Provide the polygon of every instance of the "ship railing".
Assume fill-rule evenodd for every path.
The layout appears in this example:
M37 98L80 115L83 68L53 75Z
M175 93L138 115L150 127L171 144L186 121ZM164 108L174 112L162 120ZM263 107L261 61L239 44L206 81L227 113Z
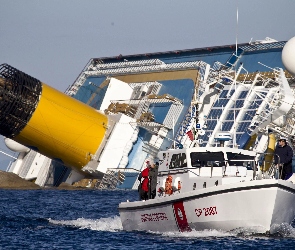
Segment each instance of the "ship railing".
M132 67L147 66L156 65L160 65L164 64L164 62L158 59L152 59L148 60L130 61L123 62L113 63L97 64L90 69L96 70L101 69L111 69L115 68Z
M83 84L87 78L85 72L87 72L99 69L108 69L124 67L133 67L145 65L162 65L163 63L161 60L157 59L153 59L151 60L146 60L130 62L111 63L107 64L96 64L94 67L91 63L90 65L85 67L76 80L71 86L69 86L65 93L69 95L73 95L76 94L79 89Z
M142 105L140 104L145 103L148 105L155 103L172 103L176 105L182 105L182 101L177 98L174 97L168 94L165 97L161 98L149 98L149 97L144 99L140 99L122 100L112 100L109 102L114 103L124 104L127 103L130 105Z
M108 168L101 181L101 182L98 183L98 187L97 185L96 188L101 189L114 189L119 185L123 183L125 179L125 177L133 177L137 176L140 172L139 170L131 168Z
M136 173L140 173L140 170L132 168L109 168L107 169L115 172L131 173L132 174Z
M142 73L156 71L154 72L161 71L169 71L179 69L196 69L206 64L205 62L199 61L191 61L193 62L174 63L148 66L130 67L118 68L110 69L106 69L90 71L85 71L84 73L88 76L109 75L107 76L116 75L131 73Z
M278 154L268 153L264 153L261 155L270 155L277 156L278 160L278 163L276 164L274 164L273 160L271 163L270 169L269 167L268 171L264 171L265 174L266 172L266 176L264 176L265 179L272 178L274 178L277 174L278 179L280 179L282 175L282 173L283 167L281 166L281 170L278 166L280 166L281 165L280 161L280 156Z
M147 86L148 88L153 86L157 86L158 89L160 86L162 86L162 84L156 81L150 81L148 82L136 82L128 83L131 88L133 89L137 87ZM150 92L155 94L159 91L158 90L157 88L156 91L153 90Z
M281 42L265 43L255 43L255 42L248 45L244 45L240 46L241 49L245 51L253 51L264 50L278 48L283 48L286 43L285 41Z
M140 100L140 102L136 112L134 116L135 119L139 119L142 114L143 113L148 111L149 107L149 105L147 97L146 96L144 97Z
M172 174L177 174L181 173L181 174L190 172L191 173L192 173L197 176L199 176L198 174L191 170L196 170L200 168L174 168L176 169L172 169L160 171L158 173L159 177L160 176Z
M166 64L158 59L154 59L150 60L146 60L129 62L125 62L105 64L97 64L96 66L90 65L80 74L74 83L67 89L65 93L69 95L73 95L77 93L78 89L82 86L88 76L97 75L107 75L107 76L124 74L131 73L137 73L142 72L140 73L155 71L160 71L182 69L190 69L190 68L194 69L204 67L206 66L206 63L202 61L197 61L177 63Z
M83 71L78 77L76 81L70 86L68 88L65 92L65 94L69 95L71 96L76 94L81 86L82 86L86 79L86 76Z

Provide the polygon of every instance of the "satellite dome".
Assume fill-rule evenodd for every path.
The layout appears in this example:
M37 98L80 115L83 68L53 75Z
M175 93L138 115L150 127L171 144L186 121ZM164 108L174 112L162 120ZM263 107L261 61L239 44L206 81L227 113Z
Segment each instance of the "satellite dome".
M289 73L291 73L294 77L295 75L295 37L293 37L286 43L282 51L282 60L283 64Z

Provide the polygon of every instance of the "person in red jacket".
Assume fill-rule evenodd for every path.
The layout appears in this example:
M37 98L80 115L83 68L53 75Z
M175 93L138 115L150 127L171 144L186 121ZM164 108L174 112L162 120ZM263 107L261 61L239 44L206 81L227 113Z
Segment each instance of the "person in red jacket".
M146 162L147 166L140 174L139 173L138 179L140 182L138 189L140 198L142 200L146 200L148 199L149 185L149 170L151 166L150 162L148 161Z

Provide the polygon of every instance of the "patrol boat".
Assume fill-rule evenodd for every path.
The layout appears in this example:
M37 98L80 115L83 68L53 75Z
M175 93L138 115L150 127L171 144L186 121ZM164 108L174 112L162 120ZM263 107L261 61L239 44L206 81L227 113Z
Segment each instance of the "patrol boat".
M147 230L161 232L185 231L211 229L223 230L228 231L241 228L251 229L255 232L264 233L271 230L272 226L283 223L290 224L295 216L295 186L292 181L294 175L287 181L278 178L279 173L273 168L263 174L257 166L257 154L253 151L224 147L195 147L184 149L170 149L158 153L158 157L160 161L158 176L157 193L156 198L145 201L123 202L119 204L120 216L124 230Z

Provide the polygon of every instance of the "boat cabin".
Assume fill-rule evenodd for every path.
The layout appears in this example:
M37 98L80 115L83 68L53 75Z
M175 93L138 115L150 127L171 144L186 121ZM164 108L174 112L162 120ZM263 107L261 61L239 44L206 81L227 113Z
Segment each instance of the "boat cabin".
M246 181L247 180L252 180L256 174L256 152L234 148L220 147L194 147L196 148L180 149L176 149L158 152L159 163L158 178L158 184L157 189L160 195L169 195L196 190L197 189L220 185Z

